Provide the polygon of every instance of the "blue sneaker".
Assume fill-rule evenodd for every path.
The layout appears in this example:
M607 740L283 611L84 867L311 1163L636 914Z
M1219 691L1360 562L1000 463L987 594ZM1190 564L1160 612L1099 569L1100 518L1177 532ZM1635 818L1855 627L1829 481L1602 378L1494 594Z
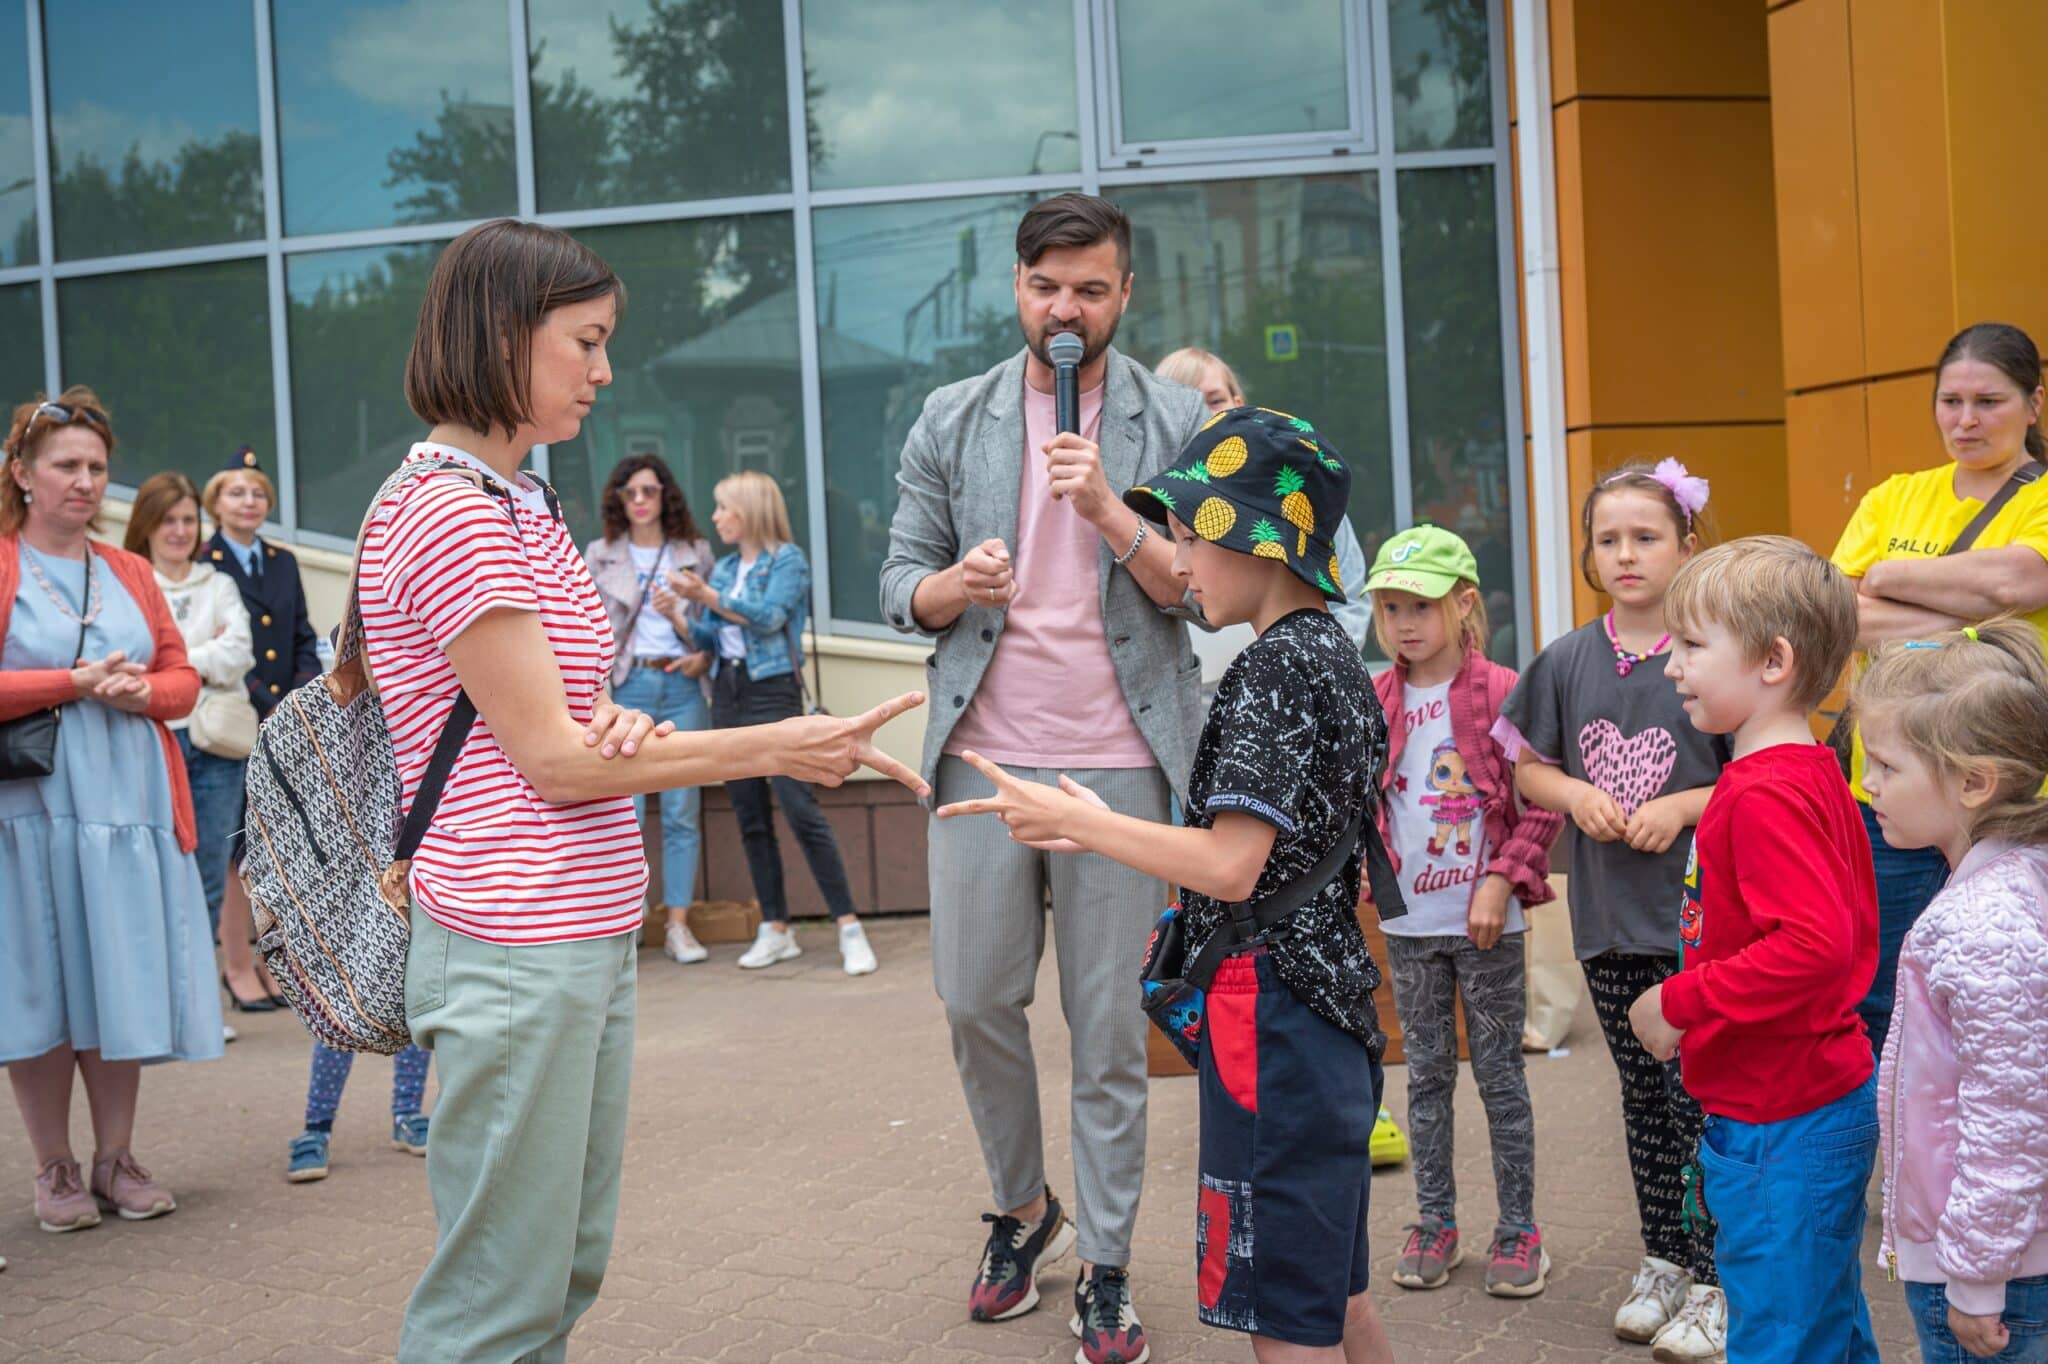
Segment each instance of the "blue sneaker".
M291 1142L287 1175L288 1182L309 1182L324 1179L329 1173L328 1157L330 1134L322 1131L306 1130Z
M396 1149L422 1157L427 1153L429 1119L425 1114L413 1113L393 1118L391 1144Z

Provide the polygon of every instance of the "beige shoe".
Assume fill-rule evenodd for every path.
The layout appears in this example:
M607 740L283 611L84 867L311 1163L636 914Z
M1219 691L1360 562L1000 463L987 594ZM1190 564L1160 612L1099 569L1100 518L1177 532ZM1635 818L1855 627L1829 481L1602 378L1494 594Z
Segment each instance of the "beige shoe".
M147 1220L174 1211L178 1205L170 1191L157 1184L148 1172L135 1161L130 1152L124 1150L103 1156L96 1154L93 1166L91 1192L100 1205L127 1220Z
M40 1228L46 1232L61 1233L97 1226L101 1219L95 1201L85 1187L78 1162L65 1156L51 1161L42 1168L35 1180L35 1206Z

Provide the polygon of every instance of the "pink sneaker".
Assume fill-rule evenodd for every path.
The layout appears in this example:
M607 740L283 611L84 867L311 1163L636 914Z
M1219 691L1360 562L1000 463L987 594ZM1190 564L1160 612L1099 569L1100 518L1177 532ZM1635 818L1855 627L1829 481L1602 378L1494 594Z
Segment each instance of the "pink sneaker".
M177 1205L171 1192L157 1184L148 1172L136 1162L130 1152L124 1150L105 1156L95 1155L91 1185L93 1197L104 1207L116 1212L125 1220L147 1220L174 1211Z
M35 1177L35 1207L40 1226L45 1232L64 1233L98 1225L101 1219L94 1200L85 1188L78 1163L69 1157L52 1160Z

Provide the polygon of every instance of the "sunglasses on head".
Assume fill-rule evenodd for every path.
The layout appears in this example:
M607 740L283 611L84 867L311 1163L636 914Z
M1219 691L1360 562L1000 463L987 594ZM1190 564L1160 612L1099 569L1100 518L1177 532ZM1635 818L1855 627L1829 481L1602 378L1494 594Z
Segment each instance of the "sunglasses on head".
M68 424L74 421L82 421L105 435L109 433L108 423L102 415L90 408L45 401L37 406L23 434L24 441L32 434L38 421L47 416L56 424Z

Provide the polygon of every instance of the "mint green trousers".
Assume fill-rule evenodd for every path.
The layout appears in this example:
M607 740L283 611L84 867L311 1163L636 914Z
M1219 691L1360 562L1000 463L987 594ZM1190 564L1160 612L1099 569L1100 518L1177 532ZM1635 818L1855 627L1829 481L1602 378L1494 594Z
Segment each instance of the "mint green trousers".
M439 1084L427 1157L428 1181L437 1224L437 1246L408 1303L399 1346L400 1364L553 1364L566 1358L569 1330L597 1297L609 1257L619 1198L635 1014L637 933L579 942L510 947L483 943L442 929L415 907L405 986L406 1009L416 1042L434 1053Z

